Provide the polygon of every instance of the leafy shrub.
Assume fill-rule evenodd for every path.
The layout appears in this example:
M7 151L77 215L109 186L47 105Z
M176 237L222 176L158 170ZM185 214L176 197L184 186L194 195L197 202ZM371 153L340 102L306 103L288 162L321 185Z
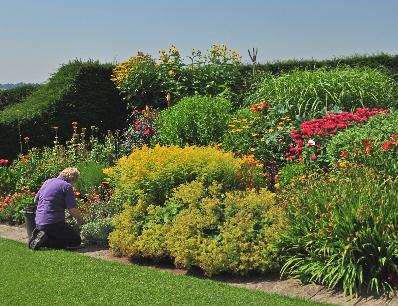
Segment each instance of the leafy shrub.
M174 190L173 194L162 207L140 201L135 207L126 207L124 211L114 219L115 231L110 234L110 246L115 253L131 256L141 256L159 259L172 256L177 266L188 268L192 266L197 266L203 269L209 275L225 272L245 274L251 271L268 271L277 267L277 262L274 257L270 242L284 226L282 210L274 204L274 195L264 189L247 191L237 191L222 193L223 185L215 183L206 188L202 182L194 181L179 186Z
M112 79L119 90L123 98L128 104L141 109L147 105L156 108L164 108L167 104L166 95L170 94L174 101L178 101L183 97L195 95L212 95L227 94L236 97L241 90L241 85L239 69L240 57L238 53L234 50L229 49L224 45L213 45L204 56L199 50L193 50L190 57L191 63L186 65L183 61L179 51L174 45L167 50L159 50L160 55L158 60L141 52L116 66L113 71Z
M334 137L327 143L326 150L327 157L332 165L341 160L348 160L367 165L389 173L392 175L397 175L398 171L395 155L395 134L397 133L398 119L398 112L393 110L386 116L376 116L372 118L365 124L348 129L340 133Z
M159 142L163 144L170 144L182 146L187 144L196 145L207 145L218 142L220 140L227 128L227 124L231 113L232 105L228 100L220 97L212 97L197 96L182 99L179 103L167 110L161 112L157 121L158 137Z
M250 104L256 103L263 100L269 101L274 106L278 105L284 107L289 110L290 116L300 116L306 118L316 118L321 114L336 107L341 110L346 111L351 111L357 107L367 107L388 108L396 105L396 85L393 79L389 76L375 69L365 68L338 68L329 71L322 69L314 71L296 71L277 77L269 76L264 78L264 81L259 85L258 90L247 99Z
M257 168L250 165L247 168L244 161L233 157L232 153L224 153L212 147L201 147L189 146L182 148L175 146L161 146L157 145L153 148L149 148L145 146L135 151L127 157L123 157L117 161L115 166L104 170L108 177L109 182L115 187L113 199L125 203L135 204L140 196L144 198L149 202L162 205L167 197L171 194L172 189L179 185L196 179L208 185L214 181L222 182L227 188L238 187L244 188L254 182L263 181L258 177L261 177L261 172ZM249 171L251 175L246 175ZM243 173L241 170L244 165Z
M27 85L20 86L13 88L5 90L0 90L0 111L4 109L7 106L12 105L19 102L23 99L28 96L39 87L39 85L29 84L25 84Z
M21 224L24 222L24 216L21 210L29 206L34 205L34 194L27 191L20 193L17 192L13 194L8 194L7 196L3 197L0 196L0 222L8 222L12 223Z
M20 102L8 107L0 112L0 150L5 158L14 158L20 150L20 136L29 136L31 146L39 147L52 144L53 136L52 126L61 126L66 128L59 129L58 133L61 143L69 138L72 131L71 122L76 121L83 127L87 128L94 124L97 125L101 134L107 131L122 127L125 121L125 106L122 102L110 78L113 66L109 64L101 64L91 61L85 62L77 61L61 66L46 84L40 87Z
M87 193L95 189L95 187L99 186L102 182L105 177L102 170L104 168L108 165L104 164L101 164L91 160L85 160L75 165L80 172L80 176L79 180L77 184L77 188L80 192Z
M306 282L315 282L323 284L331 288L342 286L345 293L359 292L363 289L380 292L391 290L391 286L396 286L397 275L398 249L396 234L396 228L398 224L398 213L396 209L396 198L397 180L390 178L386 178L373 170L363 167L346 164L329 174L315 175L310 175L294 188L280 195L280 203L285 206L289 225L276 246L285 262L282 270L283 274L299 278Z
M304 178L307 171L307 167L304 163L296 162L290 162L288 163L287 163L282 167L278 173L277 179L276 186L279 189L283 189L288 188L296 181L300 180L300 178Z
M80 232L82 239L85 243L103 246L108 246L108 237L113 228L112 222L110 218L106 219L100 219L96 221L85 223L82 227Z
M278 170L286 161L286 153L289 147L290 141L290 131L296 127L297 123L291 117L287 116L285 110L279 108L271 107L265 102L263 102L244 109L239 110L230 121L227 133L225 133L222 143L222 148L226 150L232 151L239 156L252 154L255 159L263 163L264 169L270 183L272 183Z

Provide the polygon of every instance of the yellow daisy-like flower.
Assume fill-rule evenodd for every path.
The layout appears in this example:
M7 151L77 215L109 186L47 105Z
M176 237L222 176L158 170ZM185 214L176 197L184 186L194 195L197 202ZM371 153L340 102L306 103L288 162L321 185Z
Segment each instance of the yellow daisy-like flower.
M272 129L267 130L270 132L268 133L273 133L275 131Z
M259 140L262 142L263 142L267 139L264 137L263 137Z

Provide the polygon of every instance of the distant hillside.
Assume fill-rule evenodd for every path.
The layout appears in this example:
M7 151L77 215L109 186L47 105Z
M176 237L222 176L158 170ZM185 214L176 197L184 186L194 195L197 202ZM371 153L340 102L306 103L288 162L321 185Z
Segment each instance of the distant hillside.
M19 87L27 85L38 85L34 83L26 83L20 82L18 83L10 83L0 84L0 90L9 89L16 88L14 87Z

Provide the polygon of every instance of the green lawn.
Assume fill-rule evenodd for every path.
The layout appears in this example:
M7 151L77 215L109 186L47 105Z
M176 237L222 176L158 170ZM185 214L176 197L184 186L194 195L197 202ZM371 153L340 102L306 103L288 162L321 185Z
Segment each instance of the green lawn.
M25 244L0 238L0 305L135 305L273 305L322 305L316 303L268 294L261 292L232 287L218 282L176 275L130 264L117 263L105 261L70 252L60 251L30 251Z

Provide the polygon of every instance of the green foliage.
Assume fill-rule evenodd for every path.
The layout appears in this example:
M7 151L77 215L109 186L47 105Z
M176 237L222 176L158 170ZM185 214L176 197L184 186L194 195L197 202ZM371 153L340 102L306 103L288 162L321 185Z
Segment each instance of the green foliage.
M291 143L290 132L299 124L286 115L286 110L278 107L271 107L265 102L257 104L248 108L240 109L231 119L228 126L228 130L224 135L222 142L222 149L234 152L237 156L248 155L253 155L256 160L261 161L268 177L269 182L273 182L274 178L278 170L286 161L286 152L288 152Z
M5 90L0 90L0 111L4 109L7 106L12 105L19 102L23 99L31 94L40 87L38 86L40 85L27 84L25 85L24 85L9 89Z
M15 224L22 224L24 221L24 215L21 211L26 207L34 205L34 194L24 191L26 192L20 193L8 194L7 196L3 197L0 196L0 222L9 222Z
M125 106L120 99L116 90L110 79L112 68L111 64L100 64L94 61L82 62L77 60L63 66L50 78L49 82L39 88L20 102L8 107L0 112L0 150L4 157L14 157L20 149L20 134L31 138L31 145L37 147L51 144L53 134L52 126L62 126L58 134L60 141L64 141L71 133L72 129L71 122L77 121L81 127L98 126L101 133L123 126L125 119Z
M92 160L86 160L74 165L79 170L80 174L80 178L77 184L77 189L83 193L87 193L91 191L101 184L105 176L101 170L108 165L98 163Z
M105 219L101 219L92 222L86 223L82 226L80 234L83 241L87 244L91 244L103 246L107 246L108 242L108 237L110 233L113 229L112 222L110 218Z
M277 185L279 189L287 188L291 186L291 184L298 180L306 174L306 166L304 163L296 162L290 162L288 163L287 163L282 167L278 173L278 176Z
M249 105L264 100L270 102L272 106L281 106L289 110L290 116L298 116L311 119L317 117L325 112L325 110L331 110L337 107L342 110L351 111L357 107L368 107L387 108L396 105L396 100L397 96L396 91L397 86L392 77L375 69L365 68L338 68L331 70L320 69L313 71L296 71L276 77L270 75L264 78L263 82L259 86L256 92L247 99Z
M175 188L172 195L163 206L154 205L141 201L134 207L127 206L123 212L114 219L115 231L110 234L110 246L115 253L131 256L140 256L158 259L171 256L174 260L176 265L185 268L196 266L204 270L206 274L211 275L226 272L245 274L251 271L259 271L264 272L275 269L278 264L275 258L270 242L284 226L282 209L274 204L274 195L266 190L236 191L222 193L223 186L215 183L206 188L202 182L194 181Z
M93 133L87 140L85 130L80 131L76 128L73 133L71 139L67 141L65 145L59 144L56 136L53 148L45 147L41 149L33 148L28 150L27 154L18 156L9 167L0 167L0 195L23 190L37 191L44 181L50 178L57 177L62 170L67 167L77 166L82 176L78 186L84 194L90 192L94 187L99 186L104 176L101 169L105 167L115 158L115 139L112 134L108 134L102 143ZM25 144L29 148L29 143Z
M159 142L163 144L170 144L182 146L187 144L196 145L207 145L216 143L220 140L227 128L227 124L232 110L232 104L226 99L219 97L194 96L182 99L179 103L167 110L162 111L157 122L157 134Z
M194 49L188 59L192 61L188 64L184 63L179 51L174 45L167 50L159 50L160 55L158 60L141 52L116 66L113 71L112 78L124 99L135 107L142 108L146 106L163 108L167 107L166 94L170 93L173 103L186 96L201 95L209 96L222 95L229 98L233 98L234 102L239 102L238 98L244 90L243 85L245 81L239 79L240 75L239 71L240 57L236 51L229 49L224 45L213 45L206 54Z
M373 167L378 168L379 170L388 172L392 175L398 175L398 166L392 150L382 150L382 145L386 142L390 140L391 136L397 134L398 118L398 112L394 110L387 115L379 115L372 118L365 124L354 127L343 131L338 134L327 143L326 152L328 159L332 165L343 159L358 162Z
M266 73L271 73L274 75L279 75L297 70L316 70L320 68L331 69L342 66L353 67L366 67L380 69L387 71L397 79L398 75L398 55L391 55L383 53L378 54L364 55L358 55L343 57L336 57L331 59L321 60L294 60L276 61L263 64L257 64L256 67L257 74ZM241 75L250 75L252 72L252 65L243 65L240 67Z
M339 168L329 174L311 175L286 193L281 193L279 201L285 207L289 225L276 246L285 262L282 273L286 275L299 278L306 282L315 282L323 284L331 288L342 286L344 292L350 294L357 293L364 289L377 292L389 292L396 285L398 256L398 249L396 229L398 225L398 213L396 209L396 200L397 180L390 178L386 178L373 170L353 165L347 168Z

